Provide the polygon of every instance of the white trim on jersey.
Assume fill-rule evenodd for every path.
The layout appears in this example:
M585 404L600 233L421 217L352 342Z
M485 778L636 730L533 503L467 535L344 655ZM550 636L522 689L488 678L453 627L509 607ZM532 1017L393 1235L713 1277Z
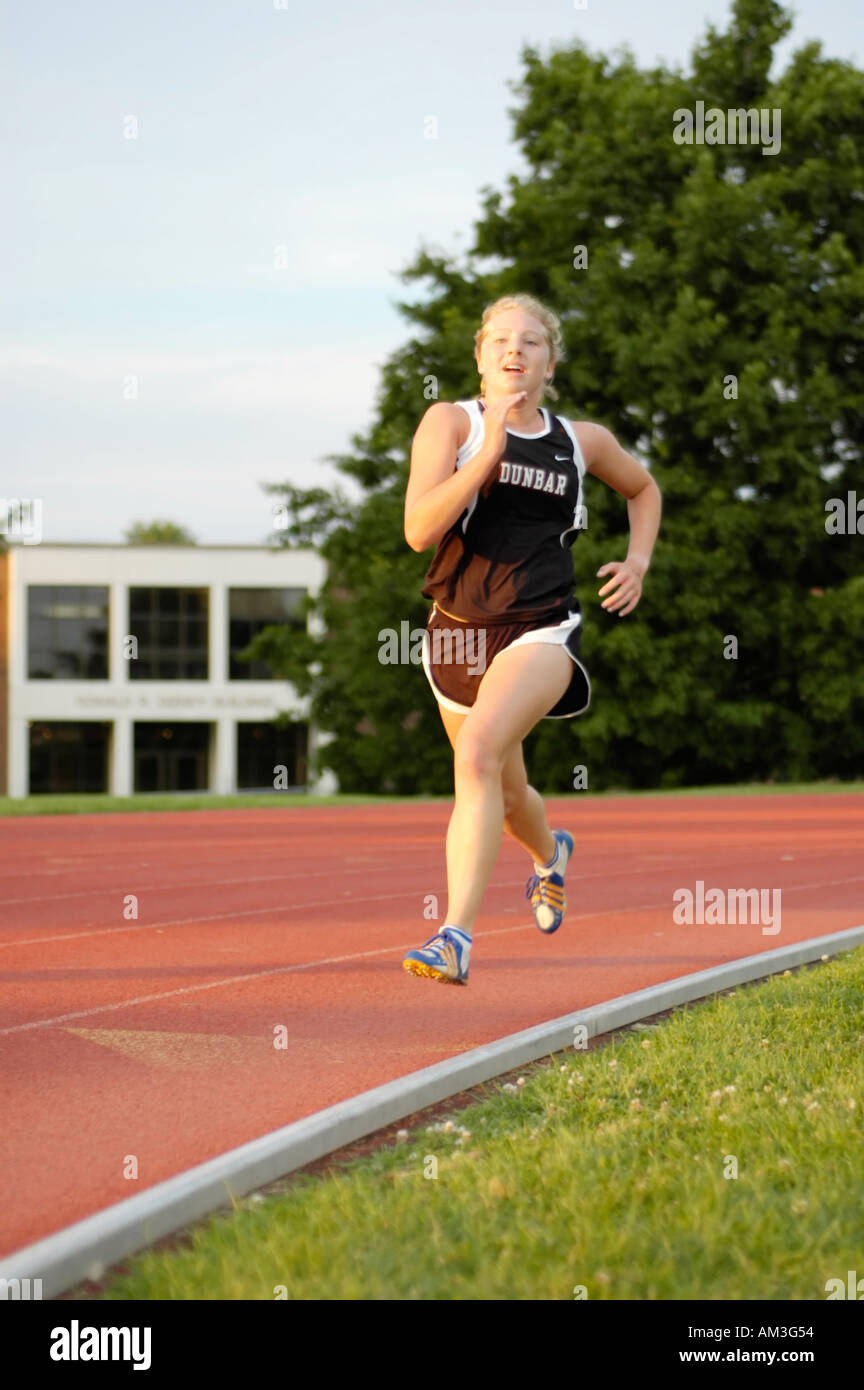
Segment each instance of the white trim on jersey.
M551 431L551 421L550 414L547 408L543 407L539 407L545 423L545 429L539 432L527 433L519 432L508 427L507 432L518 438L527 439L542 438L548 436Z
M563 547L565 543L565 537L574 531L578 532L582 529L583 487L584 478L587 470L583 454L574 430L569 420L563 417L558 417L565 429L573 445L574 453L574 461L579 477L579 485L573 525L567 528L559 537L559 544Z
M454 402L465 410L469 417L471 427L467 438L457 453L456 468L460 468L478 453L482 447L485 436L482 414L477 400ZM461 527L463 534L466 532L469 521L476 507L479 494L475 492L468 504L463 518Z
M477 453L482 444L485 433L481 411L477 399L454 402L465 410L468 415L471 427L467 438L458 450L456 467L459 468Z
M580 473L580 479L583 479L587 471L587 467L577 437L570 421L563 417L558 417L564 427L574 446L574 460Z

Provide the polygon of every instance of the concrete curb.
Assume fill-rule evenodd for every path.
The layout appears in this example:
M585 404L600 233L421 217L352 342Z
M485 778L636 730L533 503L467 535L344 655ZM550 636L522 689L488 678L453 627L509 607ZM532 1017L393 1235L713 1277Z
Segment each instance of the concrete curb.
M573 1048L574 1026L583 1024L591 1038L690 1001L864 944L864 924L847 930L789 945L662 983L547 1022L402 1077L249 1142L7 1256L0 1263L0 1279L42 1279L42 1296L49 1299L94 1275L94 1266L104 1269L240 1197L396 1121L534 1060Z

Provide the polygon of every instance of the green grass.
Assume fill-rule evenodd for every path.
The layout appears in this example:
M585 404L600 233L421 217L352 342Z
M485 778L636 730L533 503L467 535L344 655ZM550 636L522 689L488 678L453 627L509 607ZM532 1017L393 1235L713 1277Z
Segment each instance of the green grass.
M323 796L275 792L262 794L212 795L208 793L186 794L139 794L127 797L116 797L105 794L49 794L20 798L0 797L0 815L68 814L118 812L204 810L262 807L277 809L337 804L344 805L387 804L418 801L452 801L452 796L395 797L352 794ZM603 792L545 792L550 798L573 797L719 796L806 793L863 793L864 781L848 782L825 781L799 784L749 784L636 791L611 789Z
M110 1300L272 1300L284 1289L290 1300L571 1300L580 1285L591 1300L824 1300L826 1281L861 1267L864 1233L860 1195L864 1181L861 1117L864 1100L864 948L811 968L745 987L619 1034L588 1051L570 1051L528 1070L523 1087L487 1086L487 1098L442 1122L412 1131L407 1139L323 1176L298 1175L281 1183L278 1195L247 1199L188 1233L180 1248L137 1256L102 1292Z
M0 815L22 815L157 811L214 810L258 807L277 808L335 804L368 804L386 800L377 796L345 795L320 796L282 792L246 795L240 794L218 795L206 793L177 794L159 793L118 797L105 794L49 794L20 798L0 797Z

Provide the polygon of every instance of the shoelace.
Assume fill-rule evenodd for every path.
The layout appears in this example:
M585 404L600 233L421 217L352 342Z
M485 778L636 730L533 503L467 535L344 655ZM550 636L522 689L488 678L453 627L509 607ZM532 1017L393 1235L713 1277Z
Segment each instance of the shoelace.
M526 899L530 900L533 896L540 882L540 876L536 873L529 878L526 888Z
M426 942L423 949L427 949L431 947L437 947L439 950L443 948L449 938L445 937L443 932L435 935Z

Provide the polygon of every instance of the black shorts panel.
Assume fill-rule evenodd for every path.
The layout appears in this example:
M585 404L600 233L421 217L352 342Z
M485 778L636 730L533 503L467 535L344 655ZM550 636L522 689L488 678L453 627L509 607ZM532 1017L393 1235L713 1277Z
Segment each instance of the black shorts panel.
M427 623L423 646L423 663L426 674L438 701L455 712L466 713L474 705L483 675L499 653L518 641L520 646L549 639L545 637L532 638L529 634L550 631L550 624L518 622L483 627L446 615L433 604ZM586 711L590 702L590 678L579 657L582 627L579 621L560 643L573 661L573 674L568 688L544 718L571 718Z

